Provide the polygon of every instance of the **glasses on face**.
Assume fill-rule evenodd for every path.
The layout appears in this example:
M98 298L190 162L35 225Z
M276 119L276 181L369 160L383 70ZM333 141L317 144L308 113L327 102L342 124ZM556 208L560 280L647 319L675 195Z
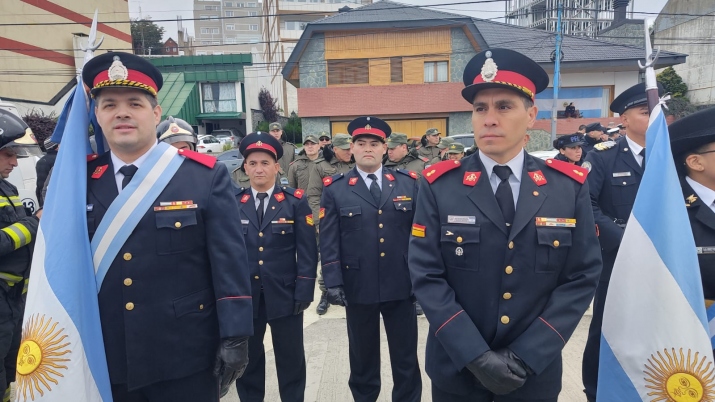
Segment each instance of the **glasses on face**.
M320 138L319 141L322 142L328 142L331 140L327 138Z

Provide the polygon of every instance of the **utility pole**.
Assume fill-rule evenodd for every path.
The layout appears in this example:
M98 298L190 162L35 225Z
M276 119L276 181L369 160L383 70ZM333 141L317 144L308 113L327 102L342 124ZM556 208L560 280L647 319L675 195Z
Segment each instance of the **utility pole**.
M556 139L557 129L557 108L560 80L561 43L562 41L561 24L563 8L562 0L558 0L557 11L557 23L556 42L554 62L554 87L552 109L551 139L552 143Z

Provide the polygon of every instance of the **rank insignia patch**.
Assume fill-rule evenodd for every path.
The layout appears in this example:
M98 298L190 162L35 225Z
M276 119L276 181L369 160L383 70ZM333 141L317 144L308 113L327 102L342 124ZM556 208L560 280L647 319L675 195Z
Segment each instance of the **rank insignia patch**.
M101 178L101 177L108 168L108 165L103 165L97 167L91 176L92 179L97 179Z
M468 171L464 173L463 184L469 186L475 186L480 177L481 173L482 172L470 172Z
M426 227L415 223L415 224L412 225L412 233L411 231L412 236L417 237L425 237L425 233Z

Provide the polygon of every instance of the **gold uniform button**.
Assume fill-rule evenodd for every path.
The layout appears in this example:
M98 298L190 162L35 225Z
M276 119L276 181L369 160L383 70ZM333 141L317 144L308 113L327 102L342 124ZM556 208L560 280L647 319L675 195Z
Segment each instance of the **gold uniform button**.
M510 249L513 249L514 247L514 242L512 241L510 241L508 245L509 250Z
M385 255L385 253L383 252L379 255L382 257L386 256Z
M131 286L133 282L131 278L125 278L123 282L124 285L127 286Z
M384 212L382 210L378 210L378 214L382 214Z
M464 239L460 236L459 235L456 239L457 243L461 243L463 240Z
M538 196L539 194L539 192L537 191L533 191L533 196Z
M512 294L508 292L507 292L503 294L503 299L508 300L512 298Z
M259 237L263 237L263 233L261 232L259 232Z
M263 261L261 260L260 259L258 263L260 264L258 265L263 265Z
M513 267L511 266L507 266L505 269L505 273L508 274L512 274L513 271Z
M127 261L131 260L132 258L132 254L130 253L125 253L123 256L124 260Z
M204 305L202 304L200 304L199 307L200 310L203 310L204 309Z
M353 216L353 213L352 212L347 215L349 216Z
M176 222L174 226L177 228L180 228L182 226L181 222Z
M558 240L554 240L553 242L553 246L555 247L559 247L560 243Z
M131 302L127 302L125 306L126 310L130 311L134 309L134 304Z
M261 246L260 248L259 246L259 252L265 251L263 250L265 249Z
M383 228L383 224L381 222L379 225L379 228Z
M380 238L380 243L384 243L384 238Z
M506 325L507 324L510 322L510 318L507 316L505 315L501 317L501 323Z
M254 275L254 279L258 280L260 277L256 275L255 277Z
M346 269L349 269L349 266L346 265Z
M285 231L281 231L281 234L285 234Z

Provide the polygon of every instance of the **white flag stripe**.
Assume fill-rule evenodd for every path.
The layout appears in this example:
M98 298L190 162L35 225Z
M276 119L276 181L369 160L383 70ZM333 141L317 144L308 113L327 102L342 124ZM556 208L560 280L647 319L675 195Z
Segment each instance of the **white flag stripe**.
M112 240L116 235L134 210L137 203L141 201L155 184L178 151L174 146L168 148L161 156L152 170L147 175L128 200L122 207L115 218L111 223L106 232L93 257L95 272L99 269L100 264L105 255Z
M101 401L101 397L87 362L82 342L79 333L72 320L55 295L48 281L44 267L46 245L41 226L36 236L34 256L32 266L32 279L29 283L29 287L27 295L27 305L32 306L32 311L42 311L46 319L50 319L58 324L54 331L63 330L61 334L68 336L61 344L68 343L69 353L60 357L69 359L69 362L61 362L67 369L52 368L65 377L51 376L58 381L58 385L48 382L52 390L40 385L45 396L40 396L40 394L33 383L34 402L55 402L59 401L88 402ZM18 377L15 388L15 400L19 402L33 401L29 388L23 385L22 377ZM46 357L36 371L24 377L31 380L34 374L41 372L42 364L52 362ZM78 376L85 376L88 381L74 381ZM23 325L25 329L31 316L25 316ZM74 373L71 378L65 375L70 372Z
M660 258L654 246L633 214L629 220L615 265L624 269L614 269L610 282L605 309L608 313L604 315L602 329L603 336L611 347L614 354L644 401L649 400L644 371L647 358L659 351L683 348L687 351L700 352L700 358L712 354L710 338L668 269ZM634 342L634 334L658 334L658 336L641 336ZM631 287L634 283L639 283L640 291L636 291ZM642 314L632 314L639 310ZM626 310L621 306L630 306ZM703 330L689 330L694 328Z

